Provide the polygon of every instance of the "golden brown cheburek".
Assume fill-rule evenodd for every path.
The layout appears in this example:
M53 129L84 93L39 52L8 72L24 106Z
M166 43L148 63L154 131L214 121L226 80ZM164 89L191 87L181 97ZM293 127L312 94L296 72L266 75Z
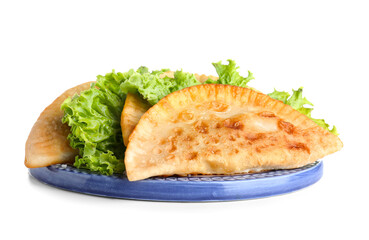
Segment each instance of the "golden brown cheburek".
M135 127L139 121L141 117L151 106L148 102L143 99L139 94L136 94L128 93L125 102L121 117L121 122L122 134L125 147L126 146L127 146L129 138Z
M129 141L129 137L142 116L151 106L151 105L138 94L128 93L125 102L121 117L121 125L124 144L126 147ZM204 74L200 75L198 74L194 74L197 80L203 83L208 79L217 80L218 78L214 76L210 75L208 76ZM168 71L161 74L160 77L162 78L166 76L170 78L174 78L174 73L176 73L172 71Z
M125 156L125 162L128 179L132 181L139 180L158 175L215 174L233 174L251 171L255 172L274 169L287 169L300 167L315 161L342 148L342 143L338 137L319 126L307 117L287 105L268 96L250 89L227 85L207 84L186 88L171 94L161 100L144 114L131 135Z
M71 148L67 137L70 132L69 126L61 122L64 113L61 109L61 105L65 99L81 92L81 91L89 89L92 82L87 82L72 88L66 91L50 104L40 115L33 127L26 142L25 151L25 165L29 168L45 167L54 164L70 163L74 161L75 157L78 153L78 150Z

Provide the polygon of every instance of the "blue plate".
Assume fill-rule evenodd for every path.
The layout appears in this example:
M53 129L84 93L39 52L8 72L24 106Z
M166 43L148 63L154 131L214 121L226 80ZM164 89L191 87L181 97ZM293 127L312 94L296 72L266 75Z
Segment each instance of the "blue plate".
M144 180L132 182L128 181L125 175L121 175L105 176L96 174L65 165L54 165L43 168L35 168L29 170L31 175L40 181L53 186L71 191L107 197L143 200L168 201L194 202L205 201L224 201L250 199L265 197L287 193L306 187L316 182L322 177L323 169L323 162L316 162L300 168L288 170L277 170L260 173L225 176L208 176L204 175L200 176L176 177L155 177Z

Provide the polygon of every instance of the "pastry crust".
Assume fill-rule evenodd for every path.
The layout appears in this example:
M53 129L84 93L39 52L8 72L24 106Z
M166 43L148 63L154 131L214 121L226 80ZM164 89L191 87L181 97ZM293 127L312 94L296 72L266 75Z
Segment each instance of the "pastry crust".
M81 91L89 89L92 82L86 82L70 89L66 91L50 104L40 115L33 127L28 137L25 148L25 165L29 168L33 168L44 167L55 164L70 163L74 162L75 157L78 153L78 150L71 148L67 137L70 132L69 126L61 122L64 113L61 109L61 105L65 99L81 92Z
M251 171L255 172L276 169L287 169L300 167L315 161L342 148L342 143L338 137L319 126L306 116L279 101L275 100L264 94L245 88L227 85L213 84L205 84L191 87L172 93L161 100L143 115L130 137L125 156L125 162L128 179L132 181L139 180L158 175L215 174L233 174Z

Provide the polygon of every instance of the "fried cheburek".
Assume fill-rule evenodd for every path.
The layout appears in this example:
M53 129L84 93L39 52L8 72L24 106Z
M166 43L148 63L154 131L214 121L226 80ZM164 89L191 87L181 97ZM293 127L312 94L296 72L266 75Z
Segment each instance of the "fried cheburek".
M50 104L41 114L32 128L27 140L25 148L25 165L29 168L45 167L54 164L73 163L78 152L78 150L71 147L67 138L68 134L70 133L70 129L68 125L62 123L62 120L64 113L61 109L61 105L65 99L81 92L81 91L89 89L92 82L85 82L66 91Z
M124 144L126 147L128 144L129 136L130 136L141 117L151 106L151 105L138 94L128 93L125 102L121 117L121 122L122 132Z
M205 84L187 88L171 93L148 110L141 118L130 137L125 156L125 161L127 176L130 181L135 181L158 175L215 174L229 174L242 173L251 171L255 172L276 169L286 169L297 168L313 162L342 148L342 142L337 136L319 126L306 116L295 110L290 106L261 93L245 88L228 85L212 84Z

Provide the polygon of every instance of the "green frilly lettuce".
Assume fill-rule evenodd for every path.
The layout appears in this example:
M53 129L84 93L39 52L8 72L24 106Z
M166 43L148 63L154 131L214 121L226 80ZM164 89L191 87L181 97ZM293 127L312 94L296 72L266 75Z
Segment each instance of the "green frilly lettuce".
M66 99L60 108L64 111L63 123L67 123L71 127L71 131L68 137L70 144L73 148L79 149L79 156L76 156L74 165L78 168L85 168L103 174L109 175L123 172L124 168L123 158L125 149L122 142L122 135L120 127L120 118L125 98L119 87L120 83L131 74L116 74L114 71L104 76L98 76L96 84L92 84L91 88L71 98Z
M329 128L329 124L326 123L324 119L316 119L311 117L311 113L313 109L314 108L305 107L305 105L315 106L313 104L304 97L302 95L303 88L299 88L298 90L292 90L292 95L290 95L290 93L282 91L278 91L274 89L274 92L267 94L272 98L281 101L286 104L291 106L294 109L307 116L317 124L327 130L336 135L338 135L338 133L336 128L334 125L330 130Z
M248 82L254 79L253 74L249 71L248 70L248 75L246 78L241 76L237 70L240 67L237 67L235 61L231 60L228 60L228 64L226 65L222 64L221 61L214 63L213 64L219 77L220 78L216 81L209 79L204 83L208 83L207 84L211 83L224 84L237 86L242 87L247 87Z
M120 90L124 95L128 93L138 93L152 105L156 104L159 100L171 93L182 89L186 87L202 84L195 78L194 74L187 73L182 71L175 71L174 78L165 77L161 78L160 74L169 69L164 69L160 71L153 71L151 74L147 71L140 73L139 69L136 73L131 75L131 77L122 82L120 86Z
M120 123L121 114L127 93L138 93L152 105L156 104L159 100L171 93L182 89L188 87L201 84L193 74L180 71L176 71L173 78L166 77L161 78L160 75L170 69L165 69L149 72L149 68L141 67L136 70L131 69L124 73L112 71L104 76L100 75L97 78L96 83L92 84L91 88L65 100L61 107L64 112L64 116L62 122L67 124L71 127L71 131L68 137L70 144L73 148L79 149L79 155L76 157L74 165L78 168L88 169L101 174L110 175L116 173L122 173L124 170L124 162L123 162L125 149L122 138L122 133ZM212 83L225 84L243 87L248 87L247 84L254 78L252 73L248 72L248 77L243 77L237 72L238 68L233 60L228 60L228 64L223 64L219 62L213 64L219 77L217 81L209 79L204 83ZM305 108L304 105L312 105L309 101L302 97L302 89L300 88L291 95L287 92L274 91L268 95L291 106L295 109L309 117L319 125L328 130L336 134L336 128L328 129L329 125L322 119L315 119L311 118L311 114L312 108Z

